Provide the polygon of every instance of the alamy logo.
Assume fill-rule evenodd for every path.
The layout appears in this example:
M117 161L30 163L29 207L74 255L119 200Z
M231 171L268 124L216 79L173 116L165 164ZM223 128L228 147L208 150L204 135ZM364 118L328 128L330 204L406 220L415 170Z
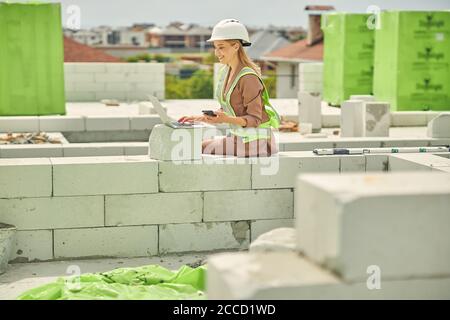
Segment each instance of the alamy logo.
M430 91L441 91L443 88L444 87L440 84L434 84L432 83L430 78L424 78L422 83L418 83L416 84L416 88L417 90Z
M419 52L418 51L417 57L418 55L418 59L423 59L427 61L434 59L434 60L438 61L442 59L444 59L444 53L440 52L435 52L432 47L425 47L423 51Z
M434 27L436 28L440 28L444 26L445 25L444 20L435 20L433 14L427 14L425 20L419 20L419 26L422 27L429 29Z

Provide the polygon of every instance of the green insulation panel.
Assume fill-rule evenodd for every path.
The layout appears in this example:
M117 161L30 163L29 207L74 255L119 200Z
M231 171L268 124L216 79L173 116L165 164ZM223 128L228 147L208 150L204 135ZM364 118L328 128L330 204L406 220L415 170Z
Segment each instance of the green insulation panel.
M372 94L373 68L374 42L374 30L368 27L369 14L330 13L322 16L321 26L324 33L324 50L323 99L333 105L339 105L344 101L349 99L350 95L365 95Z
M50 115L55 114L65 114L64 73L64 58L63 39L61 19L61 7L59 3L8 3L0 2L0 116Z
M441 110L450 110L450 12L446 11L423 12L419 11L414 12L402 11L387 11L381 13L380 28L375 31L374 84L374 94L377 100L387 101L391 103L391 110L396 111Z

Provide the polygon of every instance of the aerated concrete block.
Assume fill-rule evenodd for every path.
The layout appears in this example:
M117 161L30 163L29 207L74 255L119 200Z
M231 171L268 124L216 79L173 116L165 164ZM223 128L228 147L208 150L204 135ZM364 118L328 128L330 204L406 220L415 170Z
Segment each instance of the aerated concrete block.
M361 100L348 100L343 102L341 107L340 124L341 131L340 134L341 137L360 137L364 136L364 102Z
M364 136L369 137L389 137L390 119L390 104L386 102L364 102Z
M413 170L430 171L434 168L439 167L450 167L450 159L443 157L430 153L408 153L404 154L400 154L392 155L390 157L391 166L390 164L390 171L404 171Z
M259 236L262 234L270 231L277 228L290 228L294 227L294 219L279 219L259 220L260 219L251 221L251 241L253 241Z
M426 126L428 122L428 116L427 112L419 111L403 111L399 112L391 112L391 125L394 127L411 127Z
M54 254L56 259L63 258L102 257L144 257L158 254L158 226L133 226L131 227L119 227L72 229L54 230Z
M258 219L274 219L293 218L293 193L291 189L277 189L273 190L246 190L228 191L204 192L204 208L203 221L232 221Z
M17 226L17 230L34 230L66 228L104 226L104 200L102 196L92 196L90 197L71 197L29 198L7 199L0 199L0 221Z
M139 195L128 195L106 196L105 201L105 225L110 226L134 225L151 224L164 224L177 223L202 222L203 200L201 191L194 193L162 193Z
M289 300L318 299L413 299L450 299L450 277L446 276L432 278L414 279L402 279L396 280L384 279L381 272L381 285L380 289L368 286L367 281L355 283L345 283L335 276L304 258L294 253L226 253L214 255L208 258L207 291L209 299L264 300L270 300L285 299ZM367 274L368 279L371 274Z
M130 117L130 126L131 130L152 130L155 125L160 124L161 124L161 120L159 116L157 115L142 115L138 116L134 116Z
M159 162L159 186L161 192L203 191L228 190L251 189L251 164L237 164L233 162L227 163L199 161L187 164L182 161L178 161L171 162L167 161Z
M389 156L387 155L366 154L368 155L365 155L365 163L366 161L365 167L365 171L368 172L384 172L388 171L388 166L389 160L388 162Z
M274 252L266 253L225 253L212 255L208 259L207 286L208 299L252 299L262 291L276 290L278 288L283 288L285 292L291 287L303 287L308 290L317 287L327 288L325 287L341 283L338 279L328 271L322 269L293 252ZM281 295L277 296L273 295L273 299L282 299Z
M36 158L59 157L63 157L63 145L61 144L27 144L25 145L10 145L0 146L1 151L0 156L2 158Z
M374 102L375 100L374 96L370 95L350 95L350 100L360 100L366 102Z
M29 132L39 132L39 120L37 116L2 116L0 119L0 133L5 133L10 132L14 133Z
M278 156L265 159L261 159L258 163L252 165L252 189L292 188L295 186L295 180L297 175L302 173L317 172L339 172L339 168L340 164L339 157L335 156L317 156L311 151L292 151L290 152L282 152Z
M200 160L202 151L202 128L186 128L174 129L163 124L158 124L153 127L149 139L149 156L153 159L166 161L193 160Z
M335 175L320 174L314 175L304 175L299 177L296 191L295 208L298 243L299 247L307 257L340 275L346 281L366 281L368 267L374 266L380 268L383 278L400 279L415 277L435 277L448 273L450 262L450 243L447 236L450 231L450 175L443 173L421 173L409 172L387 174L383 173L367 174Z
M442 113L440 114L429 122L427 128L427 135L428 137L437 138L450 138L450 112L446 113Z
M321 109L321 98L320 94L318 94L307 92L298 92L298 110L299 114L298 123L311 123L313 132L320 132L322 126Z
M126 143L124 146L124 154L127 155L148 155L149 144L146 142L138 142L134 143Z
M150 159L145 156L119 156L117 157L88 157L66 158L52 158L53 172L53 191L55 196L72 195L93 195L116 194L151 193L158 192L158 162Z
M130 122L129 117L125 116L86 116L85 119L86 131L101 131L130 130ZM113 97L108 95L102 97L98 97L98 99L118 99L117 97ZM96 95L100 94L97 91Z
M123 143L71 143L62 147L64 157L90 157L97 156L95 157L104 156L122 156L125 154L124 147Z
M347 155L340 157L340 172L364 172L365 170L366 163L365 156L363 155Z
M85 121L83 116L39 116L39 127L40 131L49 132L60 132L81 131L85 131Z
M49 159L0 159L0 198L31 197L47 197L52 195L52 171L51 164Z
M159 250L160 254L169 253L208 251L223 249L244 249L248 248L250 235L250 227L248 221L240 221L236 222L224 222L216 223L212 222L206 223L180 224L159 225Z
M16 237L12 252L11 261L18 262L23 262L44 261L53 259L53 230L36 230L34 231L17 231Z
M389 170L387 170L391 172L408 171L431 171L432 169L431 167L421 163L419 163L408 157L405 158L404 155L390 155L389 158Z

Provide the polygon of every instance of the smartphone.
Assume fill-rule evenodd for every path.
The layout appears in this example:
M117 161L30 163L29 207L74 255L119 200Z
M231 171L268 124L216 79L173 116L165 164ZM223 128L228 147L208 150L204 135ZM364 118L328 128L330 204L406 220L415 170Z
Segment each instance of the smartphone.
M214 117L218 116L214 113L214 112L213 110L202 110L203 114Z

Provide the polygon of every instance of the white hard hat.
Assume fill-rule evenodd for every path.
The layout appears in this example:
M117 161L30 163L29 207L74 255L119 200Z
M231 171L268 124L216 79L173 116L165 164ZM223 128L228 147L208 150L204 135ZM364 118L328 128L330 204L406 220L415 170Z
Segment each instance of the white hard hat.
M244 25L235 19L224 19L215 25L212 32L211 38L206 41L211 42L218 40L241 40L242 46L250 46L251 44L249 38L248 32Z

